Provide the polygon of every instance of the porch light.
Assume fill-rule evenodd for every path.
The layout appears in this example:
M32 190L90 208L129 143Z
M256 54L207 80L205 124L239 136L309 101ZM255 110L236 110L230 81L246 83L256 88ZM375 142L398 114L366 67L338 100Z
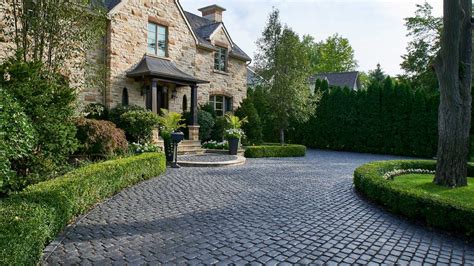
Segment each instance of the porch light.
M171 97L173 98L171 99L176 99L177 97L177 91L175 87L172 91Z

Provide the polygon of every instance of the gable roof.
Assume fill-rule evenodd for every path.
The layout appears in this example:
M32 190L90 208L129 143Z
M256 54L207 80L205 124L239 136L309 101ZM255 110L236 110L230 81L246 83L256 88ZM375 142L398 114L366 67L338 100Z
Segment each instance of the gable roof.
M226 33L225 25L221 22L215 22L211 20L202 17L186 11L184 13L199 41L199 44L207 48L215 49L215 46L211 43L210 39L213 33L221 27L223 28ZM239 47L229 38L232 45L232 49L230 52L231 56L233 56L246 61L251 61L251 58Z
M239 59L246 61L251 61L251 58L239 47L233 42L228 33L223 22L215 22L206 18L202 17L186 11L184 11L184 18L189 25L196 40L198 45L212 50L216 50L216 47L210 41L212 34L222 27L227 36L231 42L232 48L230 52L230 56ZM105 8L110 12L114 9L118 9L120 4L127 0L102 0ZM176 1L181 12L182 10L179 1Z
M358 71L352 71L350 72L328 73L319 73L312 76L309 80L310 83L313 84L319 79L320 80L327 80L330 86L347 87L353 90L358 83L358 79L359 73Z

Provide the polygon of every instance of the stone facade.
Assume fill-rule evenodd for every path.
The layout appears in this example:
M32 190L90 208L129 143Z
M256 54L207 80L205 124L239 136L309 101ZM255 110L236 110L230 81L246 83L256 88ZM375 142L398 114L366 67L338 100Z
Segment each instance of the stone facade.
M123 88L127 88L129 99L129 103L144 106L145 102L144 83L126 77L126 73L134 68L147 52L147 25L149 21L168 27L168 56L164 59L171 60L181 70L199 79L209 81L209 84L200 84L198 90L198 105L208 103L210 94L218 94L232 97L235 109L246 96L246 62L240 59L228 57L228 72L214 71L214 51L198 47L197 42L178 2L174 0L131 0L122 3L110 16L108 43L108 53L109 75L105 100L108 107L114 107L121 104ZM190 87L178 87L172 84L159 84L166 87L168 91L168 106L171 111L183 112L183 101L187 102L187 111L190 111ZM223 26L212 36L212 44L231 48L231 42L225 34Z
M76 60L89 60L87 66L92 69L87 70L70 67L64 72L69 74L73 85L78 88L78 109L89 103L103 103L110 108L116 107L122 103L122 92L127 88L129 104L145 106L145 89L148 84L126 77L127 72L133 69L140 61L147 52L147 25L149 21L168 27L168 53L165 59L173 62L182 71L199 79L209 81L209 83L199 85L198 92L198 105L202 105L208 102L210 95L224 95L233 99L233 109L237 108L246 95L247 83L246 61L240 58L229 56L226 73L214 70L214 50L207 48L202 48L193 32L178 0L123 0L109 12L109 20L107 26L106 47L89 53L85 57L76 58ZM191 91L189 87L181 87L171 84L158 84L167 88L168 106L171 111L179 112L190 111L191 101ZM106 61L106 74L102 85L92 85L86 80L87 72L95 72L100 71L95 67L102 64ZM219 27L211 37L212 44L230 49L232 44L223 27ZM13 43L0 30L0 60L12 54ZM8 1L0 1L0 26L4 29L7 22L6 13L8 6Z

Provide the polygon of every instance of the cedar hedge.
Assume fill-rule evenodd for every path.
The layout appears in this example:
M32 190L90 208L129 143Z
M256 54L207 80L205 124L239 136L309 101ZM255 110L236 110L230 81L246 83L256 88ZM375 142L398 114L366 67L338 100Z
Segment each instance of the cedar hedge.
M388 78L383 84L373 84L366 90L351 90L347 88L334 87L323 92L322 97L317 107L316 114L304 123L293 122L288 133L288 138L293 143L301 144L311 148L400 155L430 158L436 155L437 147L437 122L439 99L439 94L430 94L415 90L404 84L394 82Z
M248 158L253 158L276 157L304 157L306 153L306 147L302 145L296 145L293 144L289 145L283 145L285 146L277 145L272 145L252 146L246 147L244 155Z
M163 153L148 153L142 155L92 164L75 170L65 175L52 180L33 185L21 192L13 195L0 201L0 265L21 265L36 264L46 244L50 241L74 218L90 209L95 204L136 183L164 173L166 169L166 161Z
M385 173L395 170L402 169L419 169L436 170L436 161L428 160L400 160L396 161L386 161L369 163L361 166L354 171L354 184L357 191L365 197L395 213L403 215L411 219L425 222L429 226L438 228L462 234L474 240L474 209L464 205L456 201L436 198L427 193L420 191L403 189L383 177ZM474 175L474 164L469 164L468 168L469 176Z

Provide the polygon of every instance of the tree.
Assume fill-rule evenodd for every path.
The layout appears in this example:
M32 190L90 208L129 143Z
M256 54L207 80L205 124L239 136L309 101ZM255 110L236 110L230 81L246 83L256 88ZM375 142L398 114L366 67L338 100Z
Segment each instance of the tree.
M387 76L382 69L380 63L378 63L375 70L369 71L368 80L369 78L369 84L383 84L384 80L388 77Z
M451 187L467 186L467 165L469 149L469 136L471 116L472 50L472 27L471 23L472 5L471 0L444 0L444 16L443 20L444 28L441 38L441 49L435 59L435 68L440 87L440 98L438 130L439 136L437 158L437 167L434 182L439 185Z
M310 64L307 52L306 47L297 34L289 28L285 26L280 39L276 46L273 60L274 64L274 78L269 90L269 101L279 132L281 145L285 144L285 132L288 128L291 120L302 122L307 121L312 113L315 111L315 103L314 99L311 95L309 87L307 83L310 72Z
M402 56L403 61L400 66L405 72L402 78L406 79L417 88L427 91L432 91L438 87L436 74L433 68L433 61L440 48L440 39L442 28L442 18L436 17L432 15L432 11L433 7L426 1L423 5L417 4L417 9L414 17L405 18L405 25L408 31L407 36L412 38L407 47L407 53Z
M257 72L261 76L266 80L272 80L274 73L275 62L274 62L277 44L280 40L282 32L282 25L280 21L279 10L274 7L268 18L268 21L262 33L262 37L257 40L257 47L258 51L255 56L255 64Z
M70 74L72 68L83 70L86 81L83 86L105 86L105 58L98 58L102 61L98 65L98 60L94 56L96 50L101 49L106 30L106 11L100 1L90 0L10 0L11 8L6 10L7 25L2 30L5 35L14 42L17 59L26 62L40 62L49 70L56 73L60 72L68 77L74 83ZM68 69L64 69L64 65L68 65ZM84 78L78 75L78 79ZM83 60L76 60L78 58Z
M324 72L338 72L351 71L355 69L358 65L355 59L354 50L350 44L349 40L337 34L329 37L325 40L315 45L315 49L317 49L317 64L314 68L315 72L323 73Z

